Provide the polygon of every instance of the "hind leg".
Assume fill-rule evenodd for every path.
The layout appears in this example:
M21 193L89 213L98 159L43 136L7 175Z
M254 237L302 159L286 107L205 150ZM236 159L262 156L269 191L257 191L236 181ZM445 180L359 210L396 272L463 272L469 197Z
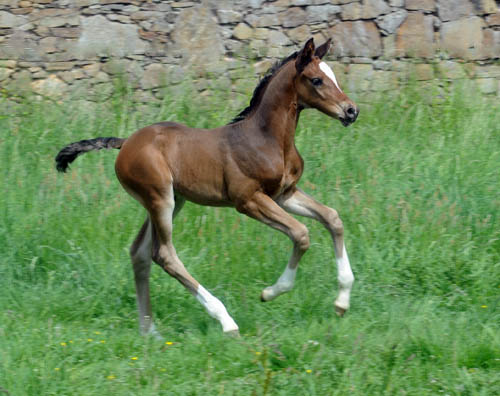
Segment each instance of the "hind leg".
M220 322L225 333L238 334L238 327L227 311L222 302L212 295L200 284L196 281L186 269L176 253L172 240L172 220L175 213L175 201L172 186L163 190L162 195L154 198L148 208L151 220L154 226L153 260L158 264L170 275L176 279L193 294L204 307L210 315Z
M150 275L152 254L152 226L148 217L140 230L130 249L130 253L133 267L137 301L141 334L145 335L150 334L159 336L155 329L152 317L152 313L150 299L149 279Z
M150 334L156 337L161 337L155 329L154 323L152 317L152 312L150 300L150 288L149 284L152 256L152 246L154 233L150 219L148 217L141 228L130 249L130 253L133 266L135 284L141 334L146 335ZM173 215L174 218L181 209L185 201L182 197L175 197L175 209Z

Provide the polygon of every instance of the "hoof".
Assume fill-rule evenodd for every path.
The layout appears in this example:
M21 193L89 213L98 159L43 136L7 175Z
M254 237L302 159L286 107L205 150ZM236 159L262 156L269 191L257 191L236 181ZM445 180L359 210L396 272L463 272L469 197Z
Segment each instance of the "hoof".
M264 289L263 289L261 293L260 298L261 302L268 302L272 300L278 296L273 293L272 287L268 287Z
M335 304L335 309L336 313L339 317L343 317L344 315L347 310L347 308L344 308L340 306L336 305Z
M224 332L224 335L228 336L232 338L240 338L240 334L238 329L234 330L232 330Z

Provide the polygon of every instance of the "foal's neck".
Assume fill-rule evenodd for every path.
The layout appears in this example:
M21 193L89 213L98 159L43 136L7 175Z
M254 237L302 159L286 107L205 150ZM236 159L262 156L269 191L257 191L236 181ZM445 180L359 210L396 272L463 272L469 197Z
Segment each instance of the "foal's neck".
M264 93L255 115L263 132L274 137L281 146L286 150L293 144L295 133L300 111L298 104L298 97L295 87L294 78L296 74L294 62L292 60L282 68L271 80Z

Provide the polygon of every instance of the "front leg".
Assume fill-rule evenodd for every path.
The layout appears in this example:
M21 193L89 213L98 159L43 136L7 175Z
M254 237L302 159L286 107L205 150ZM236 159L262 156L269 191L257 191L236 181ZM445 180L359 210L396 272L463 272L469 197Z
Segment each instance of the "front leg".
M251 199L237 207L238 211L243 213L268 225L273 228L283 232L293 241L293 250L287 266L284 272L275 284L266 288L262 291L261 298L263 302L272 300L282 294L289 291L293 288L294 282L300 259L309 247L309 239L307 227L291 216L273 200L268 196L260 192L256 192Z
M334 247L338 274L339 290L339 294L335 302L336 311L338 315L342 316L348 309L350 305L350 295L354 279L344 242L344 230L342 222L338 214L335 210L320 203L299 189L297 188L278 200L279 205L289 212L295 214L312 218L317 220L323 224L328 230L332 236Z

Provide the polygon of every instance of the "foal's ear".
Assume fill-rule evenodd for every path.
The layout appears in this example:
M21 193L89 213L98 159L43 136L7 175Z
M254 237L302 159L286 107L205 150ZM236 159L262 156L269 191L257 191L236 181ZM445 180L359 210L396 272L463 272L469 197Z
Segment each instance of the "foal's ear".
M331 38L329 38L325 43L320 46L316 48L315 52L315 56L316 56L321 59L325 56L328 51L329 51L331 43Z
M299 53L295 62L296 68L298 73L301 73L305 68L311 61L314 53L315 47L313 38L310 38L306 43Z

